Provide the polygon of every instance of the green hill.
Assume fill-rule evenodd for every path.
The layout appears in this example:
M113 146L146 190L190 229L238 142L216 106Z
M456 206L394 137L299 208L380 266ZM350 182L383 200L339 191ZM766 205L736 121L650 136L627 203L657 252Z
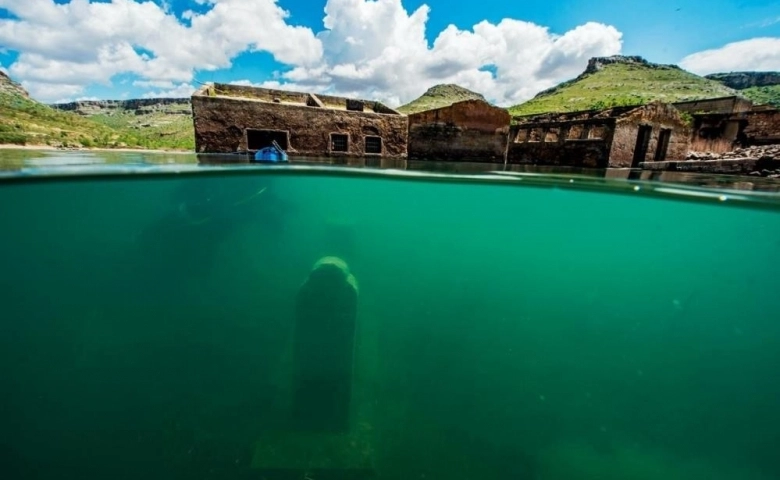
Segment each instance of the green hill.
M118 114L105 115L101 113L90 115L48 106L32 99L22 87L0 71L0 144L33 145L63 147L91 147L114 148L122 147L164 149L194 149L194 136L190 112L177 115L170 120L162 120L160 112L151 112L140 115Z
M707 75L706 78L718 81L729 87L740 91L740 94L748 98L756 104L768 104L780 107L780 72L731 72Z
M460 101L476 99L485 100L482 95L454 84L442 84L431 87L423 95L409 103L398 108L396 110L407 115L410 114L433 109L445 107Z
M588 66L584 73L574 79L542 92L527 102L508 108L512 115L523 115L550 112L562 112L606 108L617 106L641 104L656 100L671 102L736 95L736 91L716 81L698 76L673 65L661 65L650 63L640 57L615 56L590 59Z
M753 87L740 91L740 94L751 100L755 104L768 104L776 107L780 107L780 85Z

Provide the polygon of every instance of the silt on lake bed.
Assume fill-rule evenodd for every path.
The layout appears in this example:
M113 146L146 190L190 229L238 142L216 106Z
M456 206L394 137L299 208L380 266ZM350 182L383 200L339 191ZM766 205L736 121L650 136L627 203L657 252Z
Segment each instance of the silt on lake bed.
M614 177L622 171L553 174L539 170L430 174L407 162L404 170L213 165L208 157L186 157L184 166L147 154L129 166L97 155L89 162L40 154L5 161L0 193L0 288L3 305L0 341L0 476L11 479L148 478L152 479L367 478L390 479L780 479L775 453L780 449L780 325L776 322L780 227L776 194L700 186L720 179L694 176L696 185Z

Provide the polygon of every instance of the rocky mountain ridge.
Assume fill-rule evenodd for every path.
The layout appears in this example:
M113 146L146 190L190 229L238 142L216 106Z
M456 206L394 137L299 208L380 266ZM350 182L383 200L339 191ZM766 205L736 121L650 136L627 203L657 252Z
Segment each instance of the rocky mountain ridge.
M28 92L18 83L13 80L4 72L0 70L0 93L12 94L21 96L25 98L29 98Z
M60 110L73 112L85 116L89 116L101 114L110 114L116 112L124 112L131 111L138 115L153 113L167 113L179 115L191 114L191 102L189 98L150 98L146 99L114 100L80 101L56 104L50 104L51 107Z
M707 75L705 77L722 83L727 86L736 90L745 90L754 87L765 87L769 86L780 85L780 72L768 72L741 72L719 73Z

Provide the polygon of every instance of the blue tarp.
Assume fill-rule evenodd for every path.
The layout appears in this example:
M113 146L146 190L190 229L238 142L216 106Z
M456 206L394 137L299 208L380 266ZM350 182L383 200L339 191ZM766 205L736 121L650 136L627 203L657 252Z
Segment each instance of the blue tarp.
M287 162L288 158L287 153L274 141L272 145L261 149L257 151L254 157L254 161L261 162Z

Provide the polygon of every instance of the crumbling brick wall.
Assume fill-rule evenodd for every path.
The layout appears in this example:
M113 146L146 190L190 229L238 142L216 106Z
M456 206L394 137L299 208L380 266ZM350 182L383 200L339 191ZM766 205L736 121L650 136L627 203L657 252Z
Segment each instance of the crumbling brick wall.
M481 100L467 100L442 108L416 113L409 116L409 158L414 159L438 161L475 161L503 163L506 149L510 118L509 113L504 109L493 106Z

